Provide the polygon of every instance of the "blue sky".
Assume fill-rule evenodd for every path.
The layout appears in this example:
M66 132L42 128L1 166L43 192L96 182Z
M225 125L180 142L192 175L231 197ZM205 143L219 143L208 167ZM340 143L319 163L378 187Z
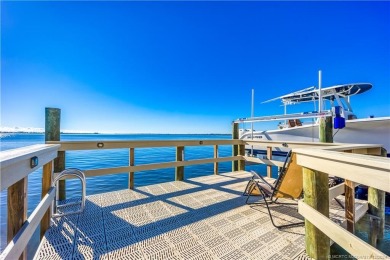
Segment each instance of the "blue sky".
M352 97L352 104L358 117L390 116L390 2L384 2L72 2L1 2L1 126L44 127L44 107L56 107L62 109L62 128L103 132L132 133L230 133L232 119L250 116L251 88L255 89L255 115L283 114L283 107L277 102L261 105L261 101L318 84L318 70L323 70L323 87L338 84L357 82L371 82L375 88L362 95ZM300 108L292 107L291 112Z

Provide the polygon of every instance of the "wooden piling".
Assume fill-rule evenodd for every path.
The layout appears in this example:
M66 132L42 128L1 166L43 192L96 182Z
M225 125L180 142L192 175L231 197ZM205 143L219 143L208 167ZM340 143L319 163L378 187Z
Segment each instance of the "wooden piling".
M319 127L319 141L322 142L329 143L333 143L333 126L332 117L322 117L320 118Z
M129 151L129 166L134 166L135 160L135 148L130 148ZM134 172L129 172L128 188L130 189L134 189Z
M61 110L57 108L45 108L45 141L60 141L60 126ZM57 157L54 161L54 172L62 172L65 168L65 151L59 151ZM58 188L59 194L59 200L66 200L66 189L65 180L60 180Z
M238 144L238 155L245 156L245 146L244 144L240 144L239 146ZM244 171L245 169L245 160L243 159L238 161L238 170L240 171Z
M239 127L238 123L234 123L233 121L232 126L232 139L239 139ZM232 156L237 156L238 154L238 145L233 145L232 150ZM232 160L232 171L237 171L238 169L238 161L234 160L233 162Z
M267 158L268 160L272 160L272 147L267 147ZM272 177L272 165L267 165L267 177L273 178Z
M182 181L184 178L184 166L178 166L177 168L176 166L175 176L175 180L178 181ZM183 146L179 146L177 147L176 148L176 162L183 161L184 157L184 148Z
M41 199L43 199L48 192L51 187L52 182L53 162L51 161L43 166L42 177L42 188ZM46 212L42 218L40 225L40 239L42 239L45 233L50 226L50 224L51 212L50 207Z
M28 180L27 177L20 180L8 188L7 205L7 216L8 214L7 223L7 242L10 243L13 239L19 230L22 228L23 224L27 219L27 184ZM26 259L26 252L23 252L19 259Z
M372 230L371 232L376 234L376 237L372 239L374 243L375 242L382 240L384 238L385 218L385 191L380 190L370 187L368 189L368 200L369 212L372 216L376 217L375 224L372 228L378 228L378 230ZM387 153L386 149L382 148L381 151L381 156L386 157L387 157Z
M312 170L307 168L303 168L303 177L304 197L304 201L311 207L327 217L329 217L329 196L328 179L328 175L324 173ZM330 239L322 232L318 229L311 223L305 219L305 238L306 252L311 258L318 259L328 259L330 251Z
M329 217L329 198L328 175L324 173L305 168L303 168L304 201L310 206L327 217ZM318 259L328 259L330 251L330 239L322 232L311 223L305 219L305 240L306 252L311 258ZM319 131L319 138L320 142L325 142L329 143L333 142L332 127L332 117L328 117L324 118L320 118Z
M345 180L345 186L344 184L345 194L345 214L347 225L347 230L352 233L356 232L355 231L355 183L349 180Z
M218 145L214 145L214 157L215 159L218 158L219 154L218 156ZM217 175L218 175L218 162L214 162L214 174Z

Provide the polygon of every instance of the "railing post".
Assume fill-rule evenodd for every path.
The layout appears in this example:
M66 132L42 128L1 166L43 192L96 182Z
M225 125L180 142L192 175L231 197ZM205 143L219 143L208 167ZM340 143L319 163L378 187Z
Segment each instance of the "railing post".
M309 169L303 167L303 176L304 198L305 203L327 217L329 217L329 199L328 176L327 174ZM330 239L322 232L318 229L311 223L305 219L305 238L306 252L311 258L318 259L328 259L330 251Z
M135 150L134 148L130 148L129 151L129 166L134 166L135 158ZM134 172L129 172L128 188L130 189L134 189Z
M246 160L242 159L238 161L238 170L240 171L244 171L245 169L245 161ZM244 144L240 144L239 146L238 144L238 154L242 156L245 156L245 146Z
M57 108L45 108L45 141L60 141L60 126L61 110ZM54 172L62 172L65 168L65 151L59 151L57 157L54 161ZM65 180L60 180L58 188L59 192L59 200L63 200L66 199L66 191Z
M267 158L268 160L272 160L272 147L267 147ZM272 177L272 165L267 165L267 177L273 178Z
M384 235L385 223L385 191L380 190L370 187L368 189L368 199L369 213L374 216L380 219L379 222L379 229L377 232L377 240L379 240L383 239ZM387 157L387 153L386 149L382 148L381 153L382 156Z
M214 145L214 157L215 159L218 158L218 145ZM214 174L217 175L218 175L218 162L214 162Z
M345 214L347 225L347 230L352 233L356 232L355 231L355 183L349 180L345 180L345 186L344 184L345 192Z
M332 117L321 117L319 123L319 140L320 142L329 143L333 143L333 128Z
M232 139L239 139L239 132L238 123L234 123L233 121L232 126ZM238 145L233 145L232 150L232 156L237 156L238 154ZM232 171L237 171L238 169L238 161L234 160L233 162L232 160Z
M23 224L27 219L27 184L29 178L25 177L9 187L8 189L7 204L8 219L7 220L7 242L10 243L13 239L19 230L22 228ZM26 259L26 253L25 250L19 259Z
M177 168L176 166L175 176L175 180L178 181L182 181L184 178L184 166L178 166ZM184 148L183 146L179 146L177 147L176 148L176 162L183 161L184 157Z
M53 162L54 161L51 161L43 166L42 177L42 189L41 198L43 199L48 192L51 186L52 182ZM40 238L41 240L47 230L50 226L51 210L50 206L49 208L44 215L41 221L40 228Z

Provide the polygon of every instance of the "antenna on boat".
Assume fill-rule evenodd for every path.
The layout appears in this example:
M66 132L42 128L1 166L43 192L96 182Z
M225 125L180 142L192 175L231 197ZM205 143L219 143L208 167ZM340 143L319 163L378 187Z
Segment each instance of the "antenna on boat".
M322 72L320 69L318 72L318 82L319 90L318 94L319 100L319 112L321 113L323 109L322 96L322 90L321 92L322 84L321 86L322 82Z
M252 89L252 97L251 112L251 116L253 119L254 115L254 89ZM253 133L254 129L253 129L254 124L255 123L251 122L251 138L253 141ZM251 147L251 154L253 157L253 144Z

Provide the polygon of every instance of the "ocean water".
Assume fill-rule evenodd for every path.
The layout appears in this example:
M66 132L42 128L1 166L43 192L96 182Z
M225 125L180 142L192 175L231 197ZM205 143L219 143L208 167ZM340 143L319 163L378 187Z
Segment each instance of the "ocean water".
M129 149L108 149L106 150L74 151L66 152L66 168L78 168L82 170L125 166L129 166ZM153 134L115 135L91 134L65 134L60 136L62 141L96 141L119 140L190 140L231 139L231 135L187 135ZM91 177L87 178L87 195L101 193L123 189L127 189L128 181L128 173L120 173L96 177ZM135 165L153 163L175 161L175 157L176 151L175 147L161 147L157 148L135 148ZM44 134L0 134L0 150L2 151L31 145L44 143ZM142 186L159 183L173 181L175 173L175 168L164 169L136 172L134 175L135 186ZM28 216L35 209L41 199L41 184L42 168L28 175ZM5 190L0 192L0 241L0 252L4 249L6 245L7 205L7 191ZM185 147L185 160L208 158L212 158L214 153L213 146L197 146L195 147ZM185 166L185 178L189 178L213 174L213 164ZM66 194L67 198L79 197L81 188L79 180L66 180ZM39 230L36 231L31 242L28 246L28 258L32 257L39 243ZM233 148L229 145L219 145L219 157L231 156ZM219 163L219 173L231 171L231 162ZM248 166L247 170L252 169L262 172L266 171L264 165Z

